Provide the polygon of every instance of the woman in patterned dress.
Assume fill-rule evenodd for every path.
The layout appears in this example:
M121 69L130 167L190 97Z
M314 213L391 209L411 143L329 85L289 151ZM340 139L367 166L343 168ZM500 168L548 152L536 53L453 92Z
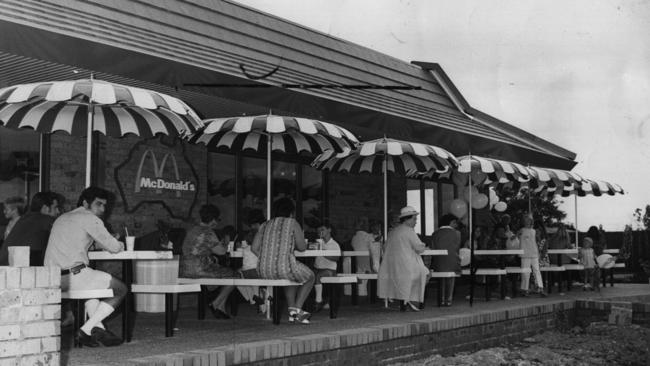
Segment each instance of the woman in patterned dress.
M274 209L275 217L262 224L253 241L252 251L259 256L258 271L261 278L270 279L285 279L302 283L300 286L285 286L285 292L289 313L289 321L308 324L311 314L303 310L302 307L314 284L314 273L305 265L297 261L294 255L294 250L303 251L307 248L304 235L299 223L293 218L295 207L294 203L288 198L281 198L274 203Z
M225 255L227 251L226 243L220 240L214 231L220 220L220 211L216 206L209 204L202 206L199 211L201 220L200 224L191 229L184 240L182 247L182 254L179 266L179 277L186 278L236 278L235 273L231 268L220 265L213 255ZM222 287L217 297L211 302L210 307L215 317L219 319L228 319L232 317L225 311L225 304L229 295L233 290L235 286L219 286Z

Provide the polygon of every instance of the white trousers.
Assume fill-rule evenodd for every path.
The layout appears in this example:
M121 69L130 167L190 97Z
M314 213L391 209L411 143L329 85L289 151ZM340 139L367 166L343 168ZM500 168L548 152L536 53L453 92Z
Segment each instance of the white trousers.
M523 257L521 260L521 268L531 268L532 272L534 275L537 286L541 289L543 288L543 283L539 265L539 259L535 258ZM521 273L521 290L528 291L529 287L530 273Z

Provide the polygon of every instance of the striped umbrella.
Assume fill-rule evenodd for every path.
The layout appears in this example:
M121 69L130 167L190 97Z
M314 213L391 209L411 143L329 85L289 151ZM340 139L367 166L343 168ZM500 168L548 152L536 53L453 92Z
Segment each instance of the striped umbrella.
M312 162L312 166L318 169L338 172L382 174L384 179L384 235L386 235L388 222L387 215L387 181L388 171L404 175L409 175L419 172L423 173L429 171L436 173L449 172L458 165L458 161L454 155L444 149L436 146L418 143L395 140L384 138L361 143L357 149L349 153L336 153L332 151L328 151L320 155Z
M339 153L349 153L360 141L349 131L339 126L326 122L304 118L281 116L269 114L267 115L208 119L204 121L207 126L202 130L190 136L190 142L204 144L209 148L216 150L233 151L242 151L246 150L263 151L265 146L267 153L267 217L271 218L271 151L277 151L290 154L308 153L313 154L321 154L328 151Z
M87 136L86 186L90 185L90 150L93 130L112 137L119 137L129 134L145 137L150 137L160 134L176 136L191 133L202 127L203 123L192 109L179 99L153 91L92 79L46 82L16 85L0 89L0 124L10 128L30 128L43 133L63 131L76 136Z

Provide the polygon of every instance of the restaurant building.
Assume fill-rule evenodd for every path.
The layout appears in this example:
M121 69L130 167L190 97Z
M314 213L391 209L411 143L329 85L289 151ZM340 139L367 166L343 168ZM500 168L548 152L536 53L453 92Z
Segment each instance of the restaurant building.
M439 64L414 61L409 63L233 2L207 0L159 1L63 0L51 1L19 0L0 3L0 87L33 82L93 78L159 91L183 99L204 118L268 114L290 115L323 120L347 128L364 141L384 136L441 146L458 156L472 154L538 166L569 170L575 165L575 154L476 109L465 100ZM92 181L117 195L110 222L117 229L126 226L138 236L153 230L158 219L172 222L173 226L185 226L197 216L197 207L206 202L215 203L222 211L221 224L244 228L249 209L266 207L266 167L264 151L208 151L204 145L194 145L164 136L147 140L131 135L116 139L97 134L94 140ZM279 154L273 154L273 197L291 196L297 201L298 219L311 234L318 220L328 217L335 225L340 243L350 239L357 217L382 220L382 181L380 176L324 173L309 166L314 156ZM60 132L44 135L31 130L18 131L0 127L0 201L12 196L30 196L40 189L63 193L73 207L84 185L85 139ZM437 217L446 211L445 203L456 196L454 185L442 182L424 182L391 175L389 183L389 209L398 209L408 202L424 211L418 231L428 235L433 231Z

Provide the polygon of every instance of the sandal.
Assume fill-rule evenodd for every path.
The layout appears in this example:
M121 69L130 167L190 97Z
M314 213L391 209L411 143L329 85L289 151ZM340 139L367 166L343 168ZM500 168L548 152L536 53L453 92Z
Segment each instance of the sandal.
M305 324L310 324L310 320L309 319L311 318L312 314L301 309L299 309L299 311L296 317L295 316L295 321L296 323Z
M298 316L300 312L300 308L290 307L288 308L289 314L289 320L288 318L289 323L294 323L297 319Z

